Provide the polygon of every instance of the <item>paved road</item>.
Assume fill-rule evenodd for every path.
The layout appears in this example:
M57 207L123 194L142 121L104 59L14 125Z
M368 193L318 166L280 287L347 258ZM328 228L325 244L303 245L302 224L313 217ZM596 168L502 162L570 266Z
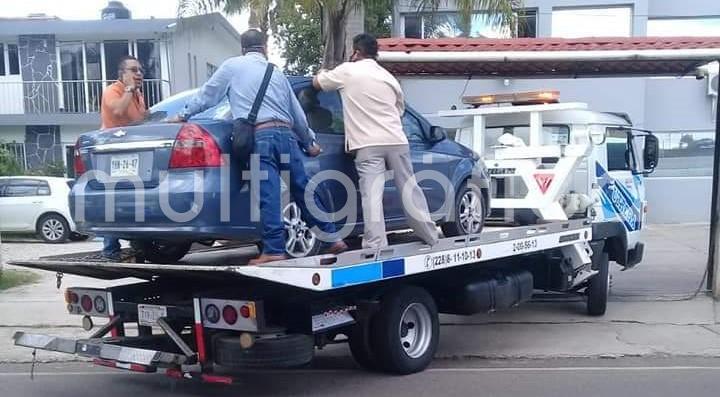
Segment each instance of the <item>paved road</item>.
M616 359L610 360L494 361L436 361L433 367L423 373L404 377L390 376L359 371L347 360L316 363L315 368L280 372L261 371L239 376L239 383L232 386L209 385L184 381L174 382L160 374L135 374L114 370L101 369L80 363L58 365L44 364L38 367L34 380L29 380L28 365L0 365L0 395L11 397L40 396L60 396L64 397L91 396L114 397L138 395L167 396L261 396L280 395L337 396L341 395L364 396L533 396L623 396L627 395L660 397L665 396L717 396L720 388L720 359Z

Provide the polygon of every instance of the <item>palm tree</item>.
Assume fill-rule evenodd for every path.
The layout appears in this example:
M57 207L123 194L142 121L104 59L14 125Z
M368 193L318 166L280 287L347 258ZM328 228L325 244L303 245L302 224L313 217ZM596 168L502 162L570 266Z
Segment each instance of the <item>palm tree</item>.
M293 7L297 3L308 9L318 9L322 18L322 33L324 48L322 68L331 68L343 62L346 58L346 25L353 10L361 10L367 4L387 4L390 0L301 0L297 2L290 2L278 0L179 0L179 15L200 14L218 10L222 11L228 14L235 14L250 11L250 27L258 28L267 34L276 7ZM462 24L469 25L475 11L482 10L488 14L493 23L503 26L512 26L515 19L514 10L520 7L521 0L455 0ZM418 12L436 12L442 4L446 4L448 0L411 0L411 5L417 8Z

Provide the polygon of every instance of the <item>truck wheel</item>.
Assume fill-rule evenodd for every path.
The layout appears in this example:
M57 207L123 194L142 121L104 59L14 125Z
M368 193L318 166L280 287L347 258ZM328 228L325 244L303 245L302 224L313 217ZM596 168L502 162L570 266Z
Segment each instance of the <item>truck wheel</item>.
M168 264L175 263L184 257L189 251L192 245L192 242L171 242L149 241L143 241L141 242L136 242L133 246L141 250L143 255L146 260L153 263Z
M465 181L458 191L455 204L452 213L451 221L440 225L445 237L451 237L470 234L477 234L481 232L484 225L485 217L485 203L481 189L476 186L470 185Z
M213 351L214 361L217 365L238 368L288 368L301 366L311 362L314 354L314 341L312 337L304 334L291 334L268 338L258 338L252 347L245 349L240 346L240 339L237 335L219 334L213 340Z
M609 257L607 252L601 251L599 254L597 268L599 273L589 280L589 284L586 290L587 298L587 311L590 316L600 316L605 314L608 300L610 285Z
M380 369L372 349L370 334L370 326L371 320L368 319L364 321L360 321L350 329L348 337L348 344L353 358L359 366L367 370L375 370Z
M419 372L425 369L432 360L437 347L439 336L439 324L437 308L433 298L424 289L417 287L406 287L384 296L380 308L371 325L372 349L376 357L376 362L382 365L382 369L392 373L401 374L409 374Z

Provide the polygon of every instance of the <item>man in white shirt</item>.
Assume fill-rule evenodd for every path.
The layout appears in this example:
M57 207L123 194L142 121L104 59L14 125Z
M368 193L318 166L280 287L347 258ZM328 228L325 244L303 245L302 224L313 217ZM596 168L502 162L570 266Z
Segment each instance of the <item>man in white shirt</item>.
M360 34L353 38L353 53L349 61L330 71L322 71L312 80L315 88L326 91L339 90L343 101L346 152L355 153L355 163L358 173L362 201L364 228L363 247L379 249L388 245L385 229L383 206L384 175L386 171L392 170L394 182L398 190L409 225L424 242L430 245L437 244L438 234L436 226L430 217L426 199L415 178L410 157L408 141L403 129L401 119L405 111L403 93L398 81L376 62L378 47L377 40L369 34Z

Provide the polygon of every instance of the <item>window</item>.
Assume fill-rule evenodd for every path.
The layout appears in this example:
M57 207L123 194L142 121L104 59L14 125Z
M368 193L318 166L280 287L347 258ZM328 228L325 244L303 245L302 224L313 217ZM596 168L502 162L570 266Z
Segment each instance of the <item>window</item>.
M160 54L159 47L155 41L145 40L137 40L137 57L144 70L144 79L157 79L161 78L160 71Z
M647 36L720 36L720 17L699 17L697 18L649 19L647 25Z
M20 69L19 52L17 44L8 44L8 53L9 71L9 75L20 75Z
M46 181L42 181L29 179L12 179L5 188L3 193L3 197L23 197L43 195L50 195L50 189L48 184Z
M104 44L105 59L106 65L105 63L106 80L113 80L118 78L118 67L121 58L129 54L128 43L127 41L106 41Z
M425 136L421 125L417 118L410 113L406 111L402 118L402 123L403 129L407 137L409 142L425 142Z
M6 74L5 61L5 49L4 45L0 42L0 76L4 76Z
M589 37L630 37L632 34L632 7L607 7L605 8L565 8L553 9L552 14L552 36L566 38Z
M607 149L607 165L609 171L633 171L632 160L632 155L630 151L630 146L628 140L628 130L613 128L608 128L607 131L606 145Z
M317 104L311 105L306 109L309 104L301 102L308 116L309 124L312 119L314 124L310 124L314 131L318 133L344 134L344 127L342 103L338 92L334 91L330 92L317 92ZM303 95L304 89L299 95Z
M485 137L485 149L486 153L490 153L494 147L499 145L498 140L502 135L508 133L523 140L527 146L529 139L529 126L502 126L500 127L487 127ZM542 145L549 145L556 144L565 145L570 143L570 131L568 126L560 125L544 125L542 133Z
M63 97L63 104L65 111L76 113L85 111L85 94L83 82L84 78L82 43L59 43L60 57Z
M153 106L149 109L150 113L149 121L160 121L169 116L177 115L184 107L190 98L197 93L197 90L189 90L173 96L164 100ZM191 120L232 120L232 115L228 101L226 97L219 104L191 117Z
M208 63L206 64L207 74L207 79L210 79L215 72L217 71L218 67L210 63Z
M477 12L472 15L469 22L464 22L457 12L443 12L416 14L408 14L404 16L405 32L405 38L438 38L471 37L503 38L518 37L536 37L537 21L537 11L524 9L516 11L517 25L513 28L499 25L498 16L484 12Z
M652 176L674 177L695 176L712 176L714 146L715 146L714 131L706 131L686 131L664 132L655 132L654 135L658 138L660 146L660 159L658 167Z

